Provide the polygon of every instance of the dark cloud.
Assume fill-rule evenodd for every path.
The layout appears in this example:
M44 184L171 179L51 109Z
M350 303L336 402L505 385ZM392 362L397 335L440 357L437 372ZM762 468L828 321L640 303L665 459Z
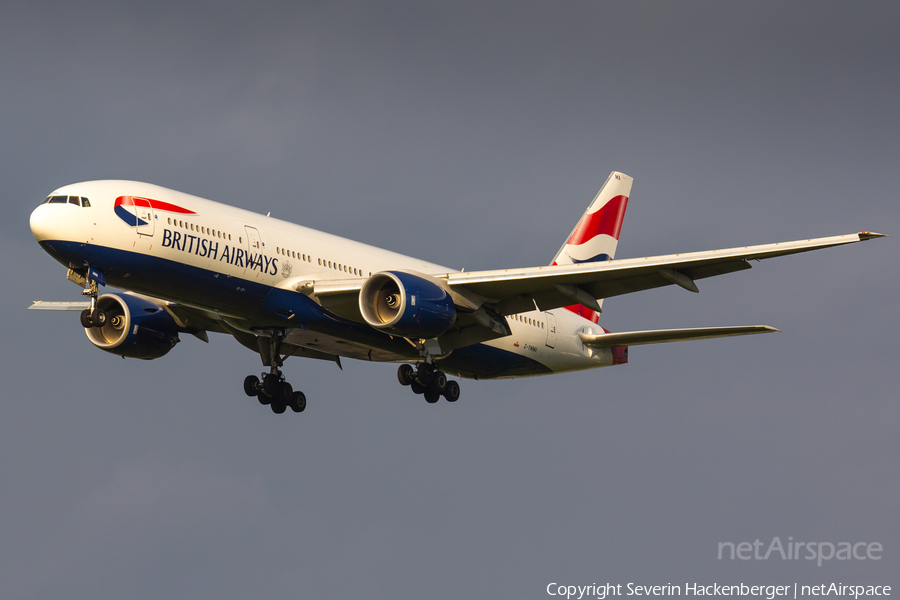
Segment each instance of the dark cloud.
M8 3L0 11L0 171L4 183L3 270L7 275L1 454L0 590L5 598L197 597L537 597L548 583L823 580L890 584L898 569L896 343L897 272L893 239L764 262L750 271L702 282L699 296L668 288L609 300L602 321L609 330L761 323L784 329L777 335L633 348L627 367L509 382L464 382L461 402L429 406L399 387L391 365L288 363L287 374L310 398L305 414L277 417L241 394L241 378L260 368L258 357L219 335L206 346L192 337L157 362L122 360L90 347L72 315L25 313L29 301L76 299L78 292L30 237L27 215L49 191L70 181L118 177L146 180L467 270L547 263L611 169L636 176L618 255L641 256L872 230L898 232L897 8L891 3L475 3ZM716 544L778 537L818 541L881 541L883 560L815 566L804 561L717 561Z

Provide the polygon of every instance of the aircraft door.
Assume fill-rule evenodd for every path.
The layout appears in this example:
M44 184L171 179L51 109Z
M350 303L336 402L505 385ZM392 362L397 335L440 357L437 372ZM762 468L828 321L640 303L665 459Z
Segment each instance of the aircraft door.
M147 200L139 198L134 198L135 213L137 217L137 226L136 230L139 235L153 236L155 228L155 216L152 208Z
M248 239L248 249L251 254L257 253L259 254L263 253L263 245L258 231L256 228L249 226L245 226Z
M546 346L550 348L554 348L558 337L558 329L556 317L552 312L545 312L545 314L547 325L547 335Z

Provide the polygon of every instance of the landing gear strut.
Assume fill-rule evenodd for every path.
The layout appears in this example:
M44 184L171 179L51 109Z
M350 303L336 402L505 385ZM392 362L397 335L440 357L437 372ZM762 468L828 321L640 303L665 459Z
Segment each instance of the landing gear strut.
M262 373L260 378L254 375L250 375L245 378L243 385L245 393L251 397L257 397L261 404L268 405L275 414L283 414L289 406L295 413L303 412L306 407L306 398L304 393L300 391L294 391L290 383L286 381L280 369L283 364L283 359L280 352L284 334L284 330L275 330L266 335L261 335L257 338L263 363L270 368L269 373Z
M436 368L431 361L417 363L415 367L408 364L401 365L398 369L398 379L401 385L409 386L414 393L423 395L428 403L436 403L442 395L450 402L458 401L460 394L460 387L458 382L447 379L446 374Z
M100 310L97 305L98 289L98 283L94 280L86 280L87 285L81 294L89 297L91 301L91 307L81 312L80 319L82 326L86 328L101 327L106 324L106 315L104 311Z

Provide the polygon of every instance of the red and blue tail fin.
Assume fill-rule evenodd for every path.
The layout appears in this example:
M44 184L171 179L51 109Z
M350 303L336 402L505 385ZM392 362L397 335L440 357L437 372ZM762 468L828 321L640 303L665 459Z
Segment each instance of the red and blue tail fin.
M612 172L553 260L552 265L560 265L613 260L632 186L633 178L620 172ZM596 312L581 305L575 305L566 308L597 324L599 317Z
M611 260L614 256L632 186L633 178L622 173L612 172L554 259L552 264L570 264Z

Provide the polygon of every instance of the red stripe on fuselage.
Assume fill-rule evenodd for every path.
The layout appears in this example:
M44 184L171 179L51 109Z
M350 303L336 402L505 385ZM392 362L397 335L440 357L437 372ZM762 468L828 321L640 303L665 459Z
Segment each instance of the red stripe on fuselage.
M620 233L628 200L626 196L620 195L612 198L600 209L594 213L586 214L568 241L568 245L580 245L592 239L598 235L605 234L618 240Z
M161 201L142 197L124 196L120 196L115 201L114 206L124 205L127 206L137 206L148 207L159 210L182 214L196 214L195 212L176 205Z
M568 306L564 308L596 324L599 322L599 313L580 304L576 304Z

